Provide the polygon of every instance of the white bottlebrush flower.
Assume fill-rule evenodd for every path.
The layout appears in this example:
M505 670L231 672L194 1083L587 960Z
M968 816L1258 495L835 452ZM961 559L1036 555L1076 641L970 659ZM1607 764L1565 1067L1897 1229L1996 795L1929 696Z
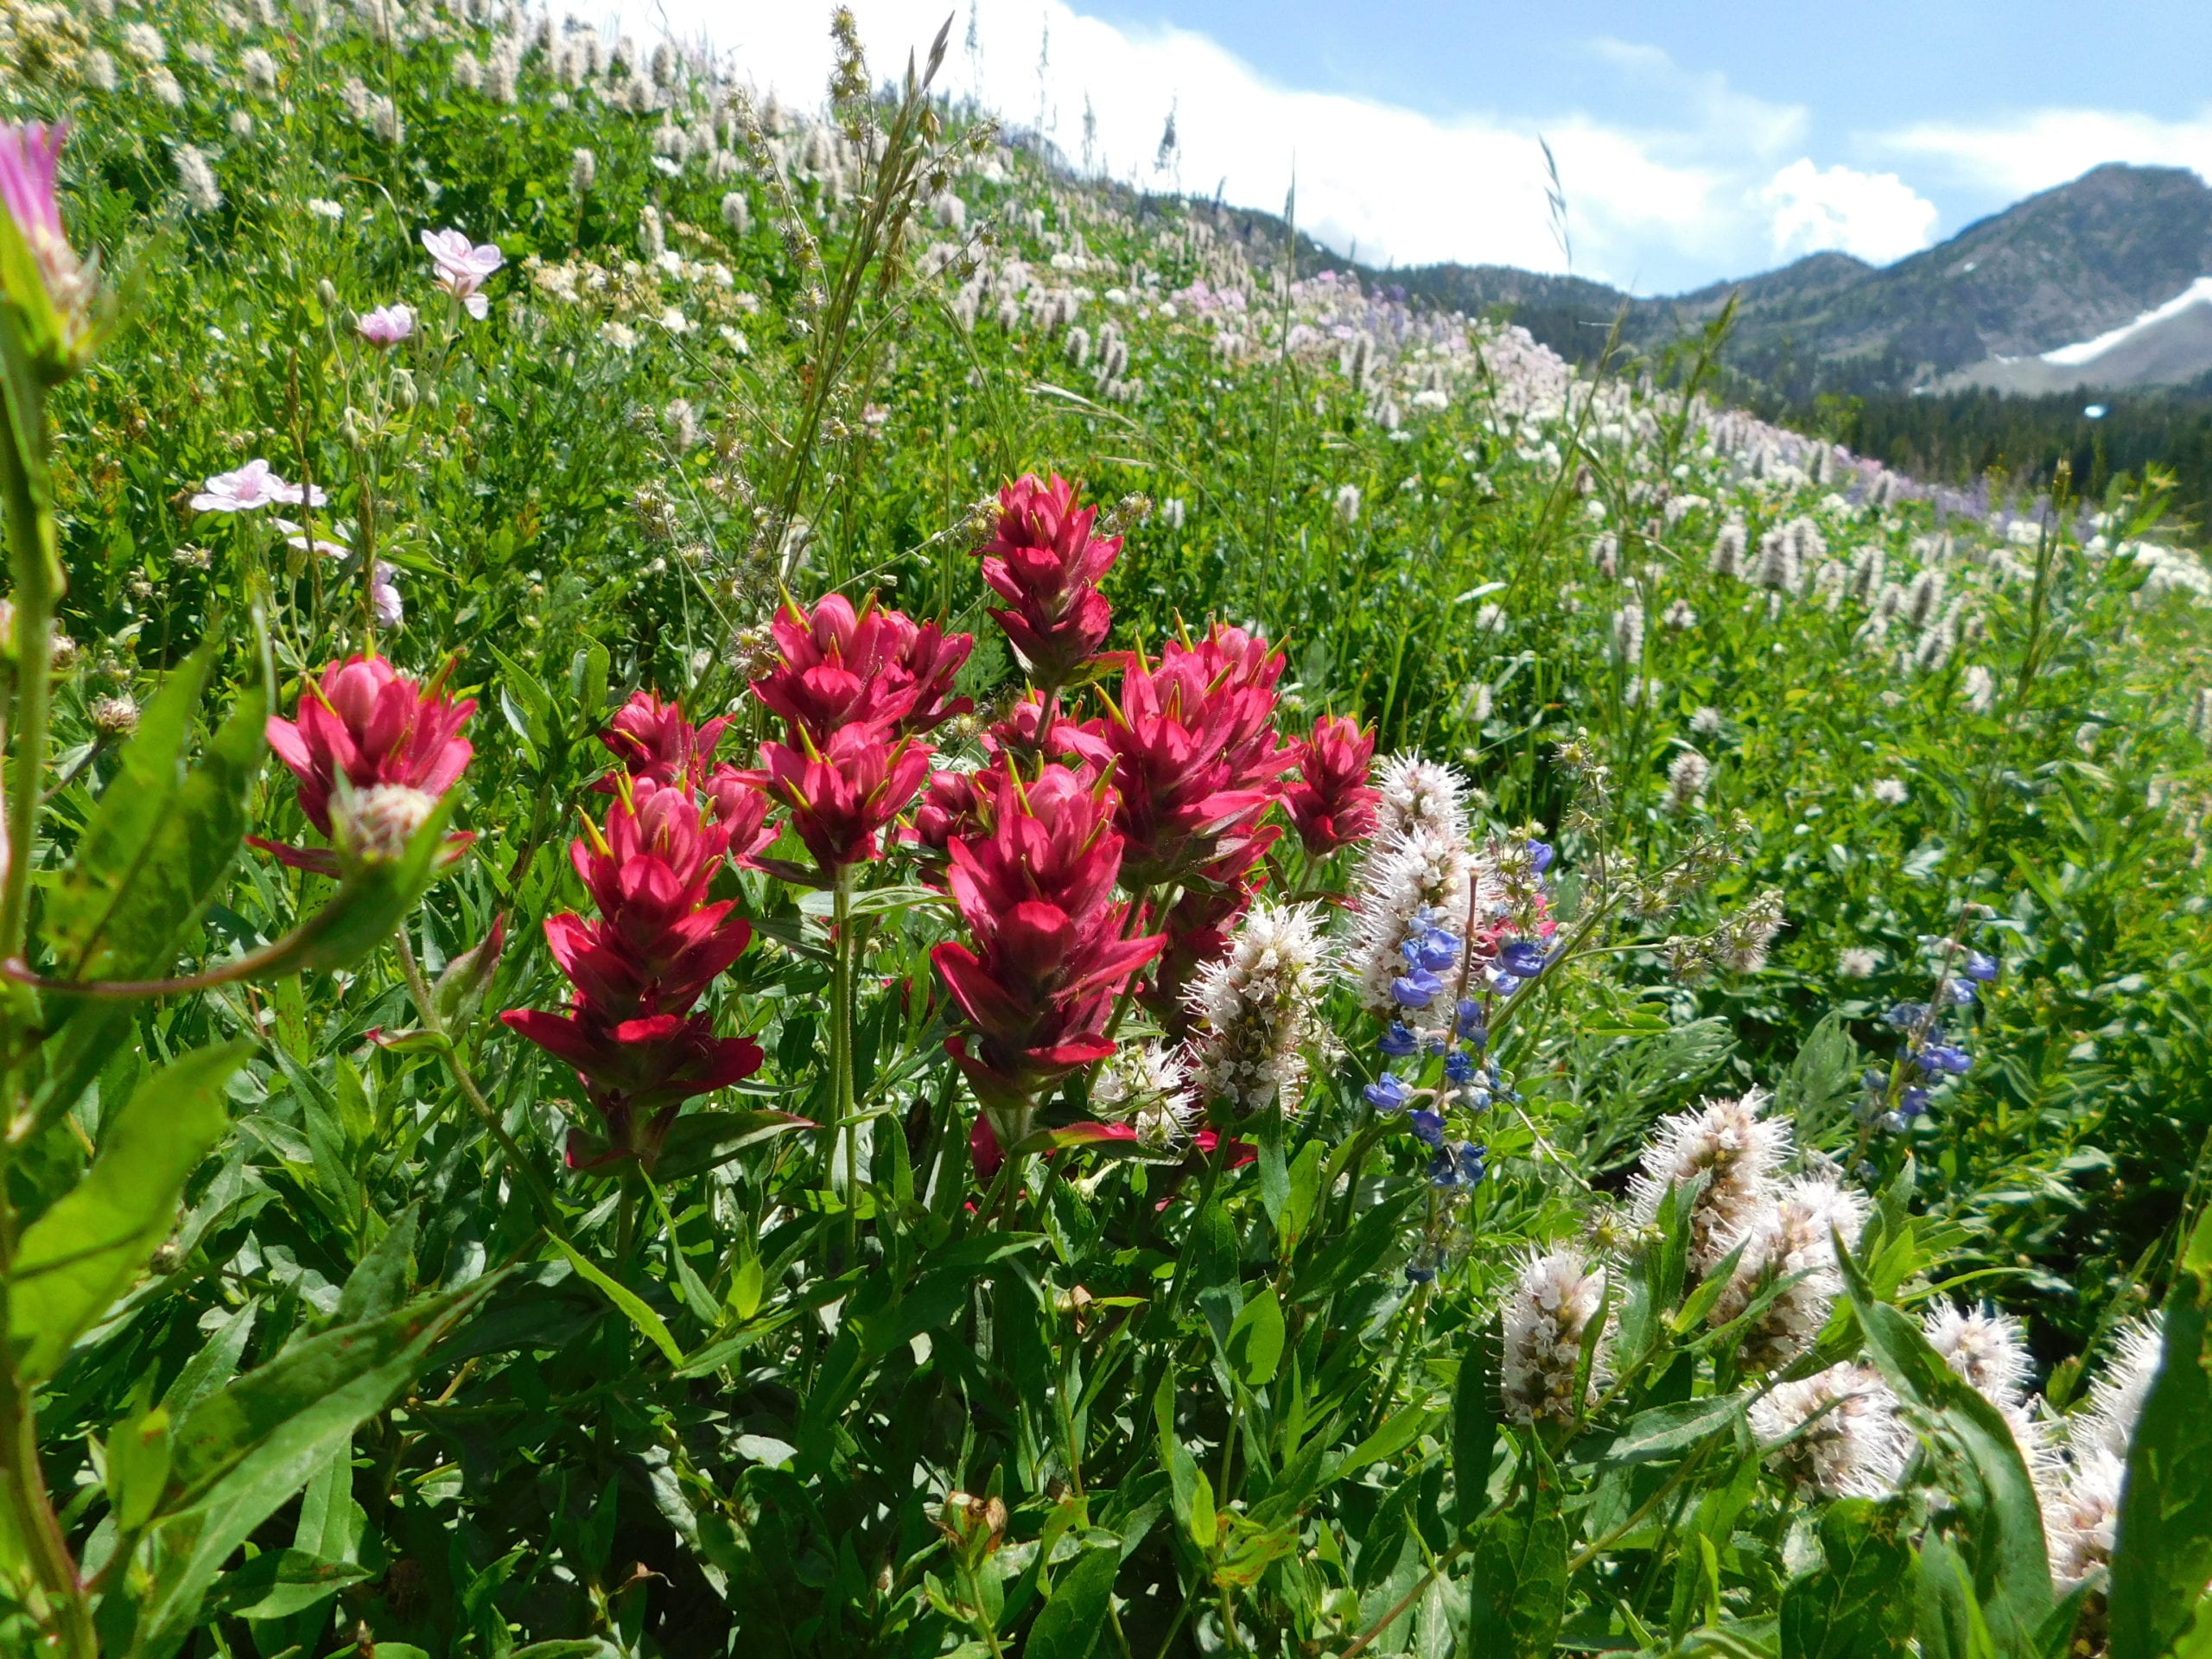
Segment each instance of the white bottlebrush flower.
M181 111L186 107L187 99L182 86L167 67L156 66L148 73L148 86L156 100L171 110Z
M1862 1194L1841 1186L1829 1175L1795 1179L1757 1213L1739 1239L1729 1242L1728 1249L1743 1249L1735 1272L1711 1312L1711 1323L1721 1326L1743 1315L1763 1292L1778 1284L1783 1287L1753 1320L1742 1342L1745 1361L1764 1370L1778 1368L1814 1346L1843 1285L1833 1239L1839 1233L1848 1248L1857 1245L1867 1209Z
M1671 603L1662 615L1662 622L1671 632L1681 632L1695 626L1698 619L1695 609L1685 599L1677 599Z
M1709 779L1711 768L1706 757L1695 750L1685 749L1676 755L1668 771L1669 793L1667 804L1669 810L1679 813L1690 810L1700 797Z
M1852 561L1849 569L1847 587L1851 598L1862 604L1872 604L1885 589L1885 554L1880 547L1871 547L1861 550Z
M1569 1421L1580 1407L1575 1390L1585 1340L1603 1302L1603 1274L1577 1249L1563 1247L1529 1257L1503 1307L1500 1385L1506 1414L1515 1422L1527 1426L1541 1420ZM1600 1334L1587 1384L1602 1389L1608 1377L1605 1338Z
M1339 521L1348 526L1357 523L1361 512L1362 494L1358 486L1348 483L1338 487L1334 500L1334 510Z
M2063 1594L2108 1563L2114 1546L2118 1513L2125 1477L2124 1459L2100 1446L2080 1457L2046 1497L2042 1510L2051 1573L2056 1586Z
M86 54L81 68L82 76L87 87L102 93L113 93L119 85L119 75L113 58L104 49L93 48Z
M573 149L570 181L572 191L580 195L588 194L594 187L596 178L596 161L594 152L588 148L578 147Z
M1904 1471L1912 1438L1899 1419L1896 1399L1878 1373L1865 1365L1845 1363L1801 1380L1782 1382L1750 1407L1750 1425L1763 1443L1786 1441L1770 1452L1767 1461L1798 1489L1815 1497L1881 1497L1892 1491Z
M194 213L213 213L221 207L222 196L214 175L204 155L196 148L188 144L177 146L174 157L180 190L188 208Z
M1381 762L1374 781L1379 792L1377 842L1389 842L1419 829L1446 837L1464 840L1467 833L1460 781L1449 767L1407 751Z
M1986 666L1974 664L1967 668L1962 677L1961 690L1971 712L1979 715L1986 714L1993 704L1997 689L1994 676Z
M1799 540L1788 525L1770 530L1760 539L1758 559L1751 576L1756 585L1779 593L1796 593L1803 575L1799 553Z
M1927 1311L1923 1317L1923 1331L1930 1345L1955 1374L2000 1409L2024 1408L2031 1363L2016 1319L1976 1308L1964 1308L1946 1301Z
M725 224L734 235L743 238L749 231L750 216L748 198L741 192L731 190L721 198L721 213Z
M150 67L162 62L167 55L166 43L159 30L150 24L142 22L134 22L124 26L121 36L121 46L126 54L143 65Z
M396 104L391 98L378 94L370 99L368 125L378 141L389 146L399 146L404 136L404 124Z
M276 91L279 77L278 67L272 55L264 48L256 47L247 50L242 56L241 65L249 86L256 93L270 94Z
M1663 1117L1655 1128L1630 1185L1630 1211L1639 1228L1653 1225L1668 1190L1701 1174L1707 1179L1692 1212L1689 1256L1692 1270L1701 1275L1723 1259L1773 1201L1776 1170L1789 1153L1792 1135L1789 1123L1763 1116L1770 1097L1754 1089L1735 1099L1708 1102L1695 1110Z
M1641 661L1643 651L1646 621L1645 613L1641 604L1630 601L1621 607L1613 619L1612 632L1613 642L1618 657L1624 664L1633 664Z
M1255 1112L1278 1103L1286 1114L1298 1109L1306 1074L1306 1051L1322 1038L1325 1029L1319 1010L1330 971L1330 951L1318 906L1260 903L1238 924L1225 957L1202 966L1189 993L1188 1005L1197 1021L1191 1045L1193 1077L1202 1091L1227 1100L1243 1112Z
M1941 569L1925 569L1917 575L1905 592L1902 603L1902 610L1906 620L1915 628L1924 628L1940 612L1944 596L1945 577Z
M455 54L450 63L451 79L457 89L469 92L480 92L484 79L483 63L471 52L462 49Z
M1602 577L1609 580L1618 578L1619 569L1619 545L1618 535L1608 530L1593 539L1592 545L1592 560Z
M2125 1461L2135 1427L2163 1354L2162 1323L2156 1314L2131 1323L2120 1331L2112 1360L2093 1385L2086 1410L2069 1425L2069 1444L2078 1450L2098 1446Z
M1688 723L1691 733L1701 736L1708 736L1719 732L1723 723L1723 717L1718 709L1704 704L1693 712Z
M648 264L658 262L667 251L664 227L661 214L656 207L649 204L640 208L639 224L639 244L642 256Z
M1716 537L1711 556L1711 568L1716 575L1739 579L1743 575L1747 533L1745 525L1740 520L1731 520L1721 527Z
M1909 790L1902 779L1892 777L1878 779L1872 785L1870 791L1872 798L1877 804L1892 806L1904 804L1909 798Z
M1838 960L1838 972L1843 978L1863 979L1871 977L1878 970L1880 961L1878 951L1865 947L1850 947L1840 952Z
M1446 833L1418 825L1403 834L1370 841L1354 881L1354 918L1349 968L1356 978L1362 1007L1379 1018L1389 1017L1398 1007L1391 990L1393 981L1407 972L1400 948L1433 916L1463 919L1468 912L1471 885L1476 879L1464 833ZM1465 922L1456 920L1444 924L1456 933Z
M1198 1119L1199 1107L1192 1092L1190 1070L1178 1052L1157 1042L1122 1047L1101 1070L1091 1084L1090 1101L1092 1112L1106 1121L1125 1122L1135 1128L1141 1144L1164 1148L1183 1141Z
M227 129L232 137L243 140L251 137L253 130L252 117L244 109L232 110L226 118Z

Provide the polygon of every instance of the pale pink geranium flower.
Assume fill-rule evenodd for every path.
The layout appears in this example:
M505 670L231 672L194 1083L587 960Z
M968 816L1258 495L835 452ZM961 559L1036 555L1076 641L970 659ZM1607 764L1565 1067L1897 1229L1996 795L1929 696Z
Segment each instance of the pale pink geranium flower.
M397 585L398 572L393 565L379 561L374 564L372 575L371 595L379 626L395 630L403 625L404 612L404 603Z
M495 245L471 245L466 234L454 228L436 232L423 231L420 240L433 261L437 285L462 302L471 316L480 320L487 314L488 302L479 291L483 283L504 264L504 257Z
M313 551L329 557L343 558L349 556L351 550L341 543L319 537L309 538L302 525L279 516L274 521L285 536L286 544L298 551Z
M402 303L374 309L357 320L357 331L362 338L383 350L390 350L412 335L415 328L415 316L410 308Z
M236 471L207 478L203 492L193 497L190 504L194 511L232 513L253 511L276 504L322 505L327 499L322 489L289 483L274 472L265 459L255 458Z

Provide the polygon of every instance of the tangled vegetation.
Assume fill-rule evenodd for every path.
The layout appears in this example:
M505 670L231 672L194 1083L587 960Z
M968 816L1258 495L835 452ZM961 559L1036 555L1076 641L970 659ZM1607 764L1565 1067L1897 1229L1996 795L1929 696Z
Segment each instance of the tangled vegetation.
M880 86L845 16L819 109L756 99L735 70L515 6L0 3L0 365L5 369L7 831L0 883L1 1651L70 1655L1302 1654L2157 1655L2212 1651L2211 1001L2205 885L2212 578L2142 480L2010 502L1937 489L1701 397L1706 365L1569 366L1525 334L1307 275L1207 207L1098 187L930 91L945 40Z

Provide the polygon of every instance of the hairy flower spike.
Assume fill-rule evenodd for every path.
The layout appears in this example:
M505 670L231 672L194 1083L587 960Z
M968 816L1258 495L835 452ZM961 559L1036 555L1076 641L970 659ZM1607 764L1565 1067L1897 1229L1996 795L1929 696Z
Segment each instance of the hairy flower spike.
M1317 906L1261 905L1248 913L1231 939L1227 957L1204 964L1187 998L1198 1027L1191 1043L1195 1077L1203 1089L1246 1114L1276 1105L1287 1115L1298 1109L1306 1072L1306 1052L1325 1037L1319 1006L1326 988L1329 953Z
M1763 1443L1787 1441L1770 1452L1768 1462L1795 1486L1820 1497L1886 1496L1902 1476L1913 1439L1899 1418L1897 1399L1877 1372L1866 1365L1844 1363L1803 1379L1782 1382L1751 1405L1750 1423Z
M1585 1341L1603 1300L1603 1272L1577 1249L1565 1246L1529 1257L1505 1303L1500 1381L1506 1414L1517 1424L1572 1421L1581 1408L1576 1388ZM1599 1338L1587 1386L1601 1391L1611 1376L1604 1338Z
M1694 1111L1663 1117L1655 1128L1630 1185L1630 1211L1639 1228L1653 1225L1667 1192L1701 1175L1707 1179L1692 1211L1689 1260L1692 1269L1701 1275L1726 1257L1737 1241L1747 1236L1773 1198L1773 1173L1789 1154L1792 1135L1788 1122L1763 1116L1769 1096L1756 1089L1736 1099L1710 1102Z

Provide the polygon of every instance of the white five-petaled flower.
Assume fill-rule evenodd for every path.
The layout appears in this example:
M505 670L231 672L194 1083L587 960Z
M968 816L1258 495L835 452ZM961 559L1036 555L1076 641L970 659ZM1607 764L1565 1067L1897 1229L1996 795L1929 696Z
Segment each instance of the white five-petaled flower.
M190 505L194 512L241 512L279 504L322 505L327 499L322 489L290 483L275 473L264 458L255 458L236 471L207 478L202 492L193 496Z
M479 291L483 283L504 265L504 256L494 244L472 245L465 233L454 228L435 232L423 231L420 240L433 261L437 285L462 302L471 317L481 320L488 311L488 301Z

